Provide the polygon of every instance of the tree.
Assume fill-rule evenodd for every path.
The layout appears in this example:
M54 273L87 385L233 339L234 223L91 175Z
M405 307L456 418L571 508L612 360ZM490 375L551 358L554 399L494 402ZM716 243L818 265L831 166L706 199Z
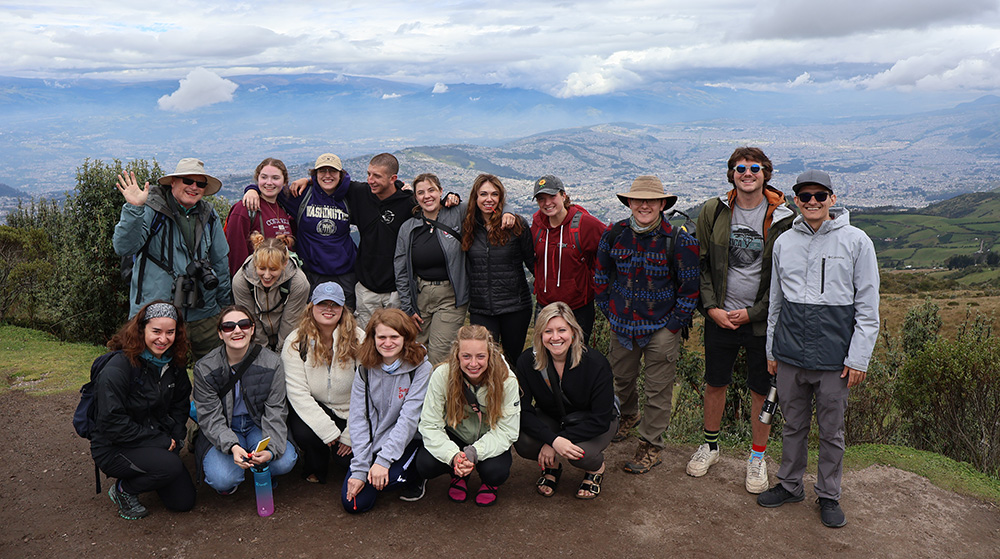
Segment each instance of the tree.
M52 245L44 231L37 229L20 229L8 226L0 226L0 324L6 320L9 312L16 304L26 302L30 305L34 302L46 281L51 275L53 267L49 260L53 251Z

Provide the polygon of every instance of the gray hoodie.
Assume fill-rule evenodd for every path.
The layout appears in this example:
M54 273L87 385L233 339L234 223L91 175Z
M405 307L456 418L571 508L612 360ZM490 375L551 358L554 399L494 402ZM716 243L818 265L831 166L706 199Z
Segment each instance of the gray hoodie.
M254 341L276 352L281 352L285 338L295 329L305 307L310 293L309 283L304 273L291 258L276 281L269 289L264 287L256 271L252 253L246 260L233 277L232 285L234 301L252 311L255 321ZM287 299L281 304L281 287L289 280Z
M352 387L348 425L354 456L351 463L351 478L365 481L372 464L378 464L388 469L392 463L400 459L405 448L417 435L417 428L431 372L431 365L426 358L421 363L414 365L405 362L394 372L386 373L379 366L372 369L359 365ZM365 380L367 376L367 394Z

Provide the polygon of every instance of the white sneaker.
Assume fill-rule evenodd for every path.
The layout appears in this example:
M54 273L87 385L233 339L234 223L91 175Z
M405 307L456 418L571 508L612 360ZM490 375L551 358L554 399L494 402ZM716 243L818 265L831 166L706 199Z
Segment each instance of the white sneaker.
M700 445L689 461L686 468L686 473L694 477L701 477L705 475L711 466L719 461L720 455L719 450L711 450L708 444L705 443Z
M767 465L764 459L751 457L747 462L745 487L747 491L753 494L759 494L767 490L769 485Z

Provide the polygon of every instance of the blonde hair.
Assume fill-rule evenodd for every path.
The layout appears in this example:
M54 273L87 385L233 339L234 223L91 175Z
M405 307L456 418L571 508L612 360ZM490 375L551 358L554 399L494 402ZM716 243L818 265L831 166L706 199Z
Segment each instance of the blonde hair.
M548 305L541 310L536 318L533 337L534 361L535 370L545 370L548 365L548 352L544 347L542 341L542 335L549 321L555 318L561 318L566 321L573 334L569 355L569 368L576 367L582 358L584 347L583 341L584 337L582 329L569 306L563 302L555 302Z
M332 365L334 353L339 364L348 365L357 358L360 350L361 342L356 336L357 322L349 308L343 307L339 321L335 329L338 335L336 348L332 347L332 340L329 346L321 339L321 335L313 314L314 304L310 302L307 305L299 322L297 338L291 345L296 351L301 351L301 343L306 343L312 356L312 362L313 366L324 365Z
M466 400L464 390L464 374L460 367L459 357L461 341L486 341L488 356L487 366L482 377L483 383L487 388L487 401L485 405L485 416L488 424L491 428L495 426L501 417L504 398L504 384L509 374L509 369L500 351L488 330L480 325L465 325L458 332L448 357L449 375L447 386L445 408L445 418L448 425L455 427L468 416L465 408Z
M290 236L284 235L274 238L266 238L260 232L254 231L249 236L250 242L254 249L253 256L254 267L271 268L284 268L287 264L290 258L288 248Z

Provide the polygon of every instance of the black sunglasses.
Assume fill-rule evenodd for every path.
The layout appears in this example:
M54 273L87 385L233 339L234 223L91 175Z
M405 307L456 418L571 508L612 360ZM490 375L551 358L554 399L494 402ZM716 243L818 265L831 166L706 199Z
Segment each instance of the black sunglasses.
M204 189L208 186L208 181L196 181L193 179L186 177L181 177L184 184L189 186L193 184L199 188Z
M243 319L236 322L229 321L221 323L220 330L225 333L230 333L234 331L238 327L243 331L247 331L253 326L253 322L249 319Z
M753 164L749 166L750 173L756 174L761 171L761 166L758 164ZM748 168L746 165L739 165L733 168L737 173L742 174L746 172Z
M814 197L816 201L821 203L827 201L829 194L828 192L815 192L817 193L802 192L796 196L804 203L809 203Z

